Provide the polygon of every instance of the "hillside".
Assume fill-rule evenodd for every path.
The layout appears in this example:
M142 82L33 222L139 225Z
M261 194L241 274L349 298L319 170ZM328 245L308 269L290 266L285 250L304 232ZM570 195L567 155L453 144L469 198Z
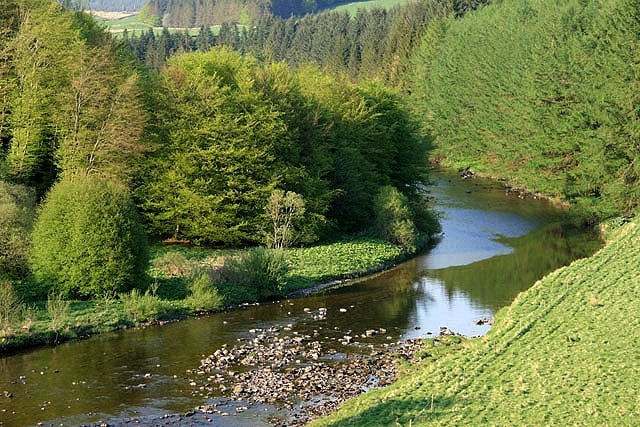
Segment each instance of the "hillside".
M319 426L360 425L441 425L445 426L458 425L637 425L640 421L640 402L637 396L637 385L640 381L640 360L637 350L640 340L640 319L634 314L640 312L640 276L636 273L640 261L640 221L635 221L618 230L608 244L591 258L580 260L547 276L517 298L513 305L498 312L493 329L486 337L464 342L460 350L439 358L428 357L408 369L400 381L388 388L374 391L344 405L341 411L313 425Z
M468 168L475 172L508 179L511 183L563 199L571 203L581 216L589 216L596 220L632 210L640 201L640 144L639 96L640 42L640 7L636 0L604 0L589 2L574 0L511 0L487 6L458 20L444 20L431 26L415 57L414 100L436 145L434 156L445 165Z
M131 12L138 11L145 4L146 0L90 0L85 3L85 9L94 11L117 12Z

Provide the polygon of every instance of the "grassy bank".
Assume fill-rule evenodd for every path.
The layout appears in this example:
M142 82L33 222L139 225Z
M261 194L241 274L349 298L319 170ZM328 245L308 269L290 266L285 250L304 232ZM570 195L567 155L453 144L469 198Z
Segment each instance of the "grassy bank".
M427 347L424 360L406 368L405 373L397 383L387 388L373 391L345 404L339 412L316 422L315 426L360 425L382 426L452 425L637 425L640 421L640 403L636 387L640 380L640 356L637 349L640 344L640 301L637 296L640 292L640 220L611 230L608 244L591 258L579 260L543 278L496 316L494 327L486 337L463 341L457 349L440 358Z
M241 256L248 251L241 250L220 250L174 245L154 246L149 275L151 284L147 293L140 293L134 298L130 296L123 300L114 295L107 295L100 300L84 301L38 301L25 304L28 308L19 320L12 321L10 328L5 321L0 322L3 328L0 332L0 354L29 347L55 344L67 340L158 321L166 321L202 313L201 305L193 303L190 287L195 272L205 271L214 276L217 268L226 259ZM338 241L305 248L295 248L284 251L285 259L290 268L284 279L283 295L333 280L358 277L390 266L404 256L400 247L381 240L365 238L345 238ZM215 306L220 310L234 305L256 301L256 294L250 289L228 283L217 283L213 279L215 290Z

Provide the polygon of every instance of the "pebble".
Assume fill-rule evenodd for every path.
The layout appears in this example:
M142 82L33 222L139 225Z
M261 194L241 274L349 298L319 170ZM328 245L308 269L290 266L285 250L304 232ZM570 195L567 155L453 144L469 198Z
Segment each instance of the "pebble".
M421 340L410 340L397 344L364 345L355 342L353 335L345 335L338 340L341 344L352 346L355 350L342 357L335 357L337 350L326 347L311 336L293 332L289 336L273 332L281 328L270 328L257 335L256 339L238 343L232 347L217 350L201 360L201 365L196 371L206 372L207 383L201 387L208 392L210 397L216 397L223 393L226 397L252 405L263 404L274 404L289 409L288 419L274 421L277 426L294 426L303 425L316 418L333 412L339 403L372 388L388 385L397 377L397 359L409 360L420 346ZM368 337L376 336L386 329L370 329L361 335ZM197 409L206 413L217 412L215 406L206 405ZM316 315L326 310L314 311L309 309L308 314Z

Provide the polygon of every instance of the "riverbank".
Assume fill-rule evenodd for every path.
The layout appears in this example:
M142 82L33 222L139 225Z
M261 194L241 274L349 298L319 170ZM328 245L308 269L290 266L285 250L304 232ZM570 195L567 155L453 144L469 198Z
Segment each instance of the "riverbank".
M492 330L485 337L467 341L461 351L453 352L437 360L426 359L410 367L396 383L384 389L374 390L347 402L334 414L314 422L314 426L356 425L361 426L398 425L466 425L487 424L510 425L565 425L569 422L578 425L636 425L640 419L640 406L636 391L640 378L640 361L637 354L640 334L639 302L637 295L640 290L640 222L635 220L625 224L611 222L605 229L607 245L591 257L579 260L548 275L518 297L514 303L497 314Z
M137 301L137 307L126 307L121 300L112 295L106 295L103 299L87 301L58 301L58 312L52 311L46 301L36 301L28 303L27 315L20 323L9 331L4 331L0 339L0 356L29 348L58 344L73 339L82 339L96 334L118 330L180 320L187 317L205 314L201 309L196 309L187 302L189 276L198 268L215 266L218 259L241 254L243 250L222 250L176 245L158 245L153 248L153 255L148 274L150 278L153 297ZM291 268L287 274L284 294L298 295L317 290L328 285L335 285L384 270L407 258L407 254L398 246L379 239L345 236L337 241L304 248L294 248L286 250L286 259ZM216 287L222 302L218 311L228 310L243 304L256 303L254 295L230 286L221 285Z

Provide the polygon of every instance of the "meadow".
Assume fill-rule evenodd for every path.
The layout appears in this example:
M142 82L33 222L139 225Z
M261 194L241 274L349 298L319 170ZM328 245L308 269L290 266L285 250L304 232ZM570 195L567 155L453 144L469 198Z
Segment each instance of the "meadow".
M346 3L329 9L331 10L341 12L348 12L351 16L355 16L359 10L367 11L375 8L382 9L391 9L397 6L401 6L410 3L415 0L373 0L369 1L362 1Z

